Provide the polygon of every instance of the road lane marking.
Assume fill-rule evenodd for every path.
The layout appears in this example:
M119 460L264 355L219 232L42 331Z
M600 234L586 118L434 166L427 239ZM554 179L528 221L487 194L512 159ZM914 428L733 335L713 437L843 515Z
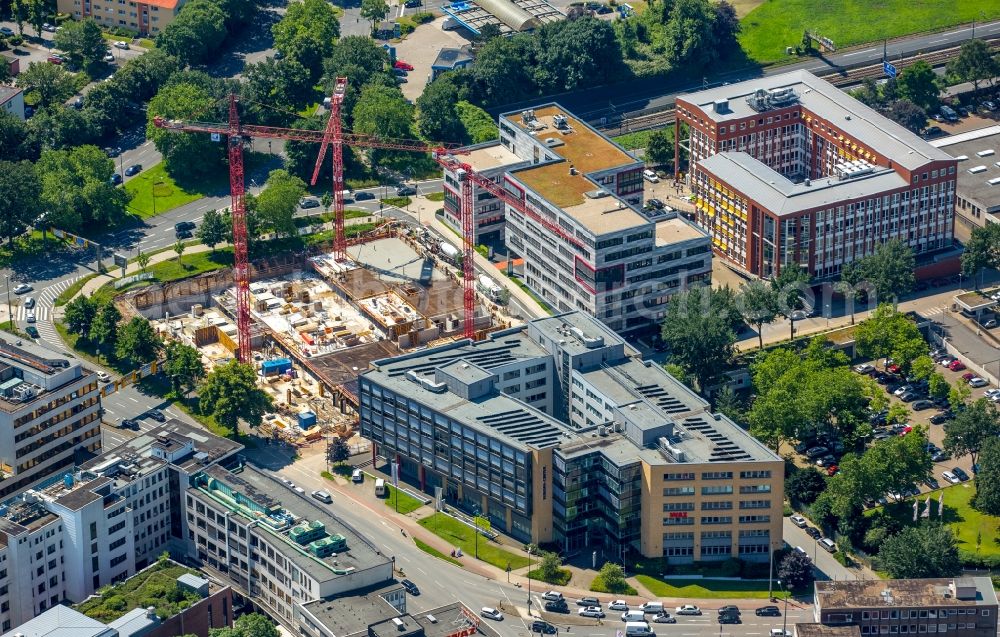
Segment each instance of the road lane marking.
M844 57L849 57L877 51L877 49L873 48L871 49L845 54Z
M129 395L128 399L136 403L137 403L141 402L139 401L133 397L130 397Z
M944 42L948 41L946 40L948 39L938 39L936 40L932 40L928 43L933 44Z

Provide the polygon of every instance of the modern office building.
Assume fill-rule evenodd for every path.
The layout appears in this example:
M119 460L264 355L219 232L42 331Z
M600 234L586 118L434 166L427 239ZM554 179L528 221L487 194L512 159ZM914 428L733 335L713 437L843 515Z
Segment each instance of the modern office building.
M78 463L100 451L100 392L96 374L79 363L33 343L16 346L0 338L0 501L5 500L54 475L60 475Z
M460 158L477 172L493 179L525 204L530 214L523 214L474 185L473 194L477 237L486 237L495 242L502 232L506 250L524 259L524 283L559 312L580 310L598 318L618 333L654 329L665 314L666 302L673 293L696 282L711 280L711 244L708 235L672 210L651 218L641 213L644 164L599 132L553 103L532 109L499 116L500 141L475 147L469 156ZM461 175L445 172L445 221L460 230Z
M164 550L179 548L184 542L179 484L187 485L189 475L235 453L242 446L172 419L167 423L40 485L4 506L0 515L0 625L5 631L64 601L79 602L109 583L122 581L153 562Z
M995 637L997 630L998 599L990 576L931 579L852 581L816 581L815 586L815 621L826 626L857 626L861 635L945 634L951 637Z
M1000 158L997 154L1000 149L1000 126L995 125L930 141L932 145L951 155L958 163L955 212L956 234L960 239L966 239L973 228L982 227L990 223L997 223L1000 212L1000 191L996 190L1000 183Z
M173 21L185 3L185 0L57 0L57 12L69 15L76 19L92 18L104 27L115 27L127 29L144 36L155 36Z
M401 476L462 510L489 518L494 528L525 542L557 542L568 550L599 549L617 560L624 554L666 558L674 563L735 558L763 561L782 544L783 461L726 417L711 413L707 404L659 366L643 360L624 339L585 312L569 312L492 334L481 342L463 341L376 362L359 377L360 433L374 442L373 453L399 464Z
M393 578L392 560L345 522L332 516L329 510L294 492L277 480L248 465L239 464L229 470L216 464L193 476L184 495L184 502L188 555L285 626L296 630L296 609L299 605L387 582Z
M715 253L740 270L762 277L774 277L784 266L799 265L816 278L836 277L844 264L862 258L890 239L901 239L920 256L952 247L957 160L808 71L796 71L713 88L677 97L676 155L681 145L681 124L688 128L687 145L690 155L689 183L695 196L698 223L710 233Z

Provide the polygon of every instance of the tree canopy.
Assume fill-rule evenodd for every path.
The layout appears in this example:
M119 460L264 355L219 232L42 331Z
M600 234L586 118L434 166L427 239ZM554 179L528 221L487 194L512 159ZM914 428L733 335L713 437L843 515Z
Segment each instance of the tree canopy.
M127 191L110 185L110 178L114 171L114 163L102 150L94 146L86 145L66 150L46 150L34 167L41 184L41 203L50 213L49 221L59 227L70 231L93 226L113 227L124 218L125 207L129 199Z
M193 83L182 82L164 86L150 102L148 107L146 135L163 155L166 168L171 175L183 179L194 179L211 173L218 169L222 162L225 145L211 140L210 136L198 133L180 133L158 128L153 125L153 118L160 115L168 119L195 120L204 119L207 113L215 113L216 100L206 89Z
M953 532L948 526L927 523L919 526L906 528L882 542L878 555L878 564L891 578L898 579L951 577L961 574L962 566Z
M870 318L860 323L855 329L855 341L858 355L867 358L893 358L899 365L908 370L911 363L918 357L927 353L928 349L927 344L913 320L888 305L883 304L878 307Z
M899 239L893 239L881 245L870 255L858 260L855 266L862 280L869 282L876 293L879 302L896 302L898 298L912 291L916 282L914 274L915 262L913 249Z
M980 451L987 441L997 439L1000 434L1000 417L995 406L987 398L979 398L956 413L955 418L946 427L943 447L949 453L955 456L969 455L973 465L977 463ZM978 473L976 479L978 485Z
M938 97L941 91L940 80L929 63L923 60L919 60L902 71L897 81L899 95L927 111L934 110L939 104Z
M55 45L67 54L71 60L85 67L93 67L102 62L107 48L107 44L103 37L100 26L91 18L80 20L68 20L63 23L60 30L56 32L54 39Z
M200 409L203 413L212 415L219 424L236 434L241 420L253 427L259 426L265 414L272 406L271 397L257 386L255 370L253 366L235 361L217 367L205 378L200 390Z
M674 295L670 298L661 328L661 335L670 350L670 361L677 364L696 380L698 388L703 390L720 376L734 353L735 335L732 328L732 317L736 315L731 296L722 291L706 287L695 287Z
M311 80L316 81L321 75L323 68L323 59L331 54L336 40L340 34L340 27L337 13L333 5L323 0L297 0L289 3L283 18L272 27L274 38L274 47L288 59L296 62L309 71Z

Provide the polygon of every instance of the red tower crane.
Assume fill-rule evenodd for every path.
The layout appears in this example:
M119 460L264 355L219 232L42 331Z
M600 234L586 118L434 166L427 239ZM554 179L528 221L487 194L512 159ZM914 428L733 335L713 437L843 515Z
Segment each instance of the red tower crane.
M243 362L249 362L251 353L250 337L249 268L247 245L243 151L243 143L252 138L279 139L322 144L312 181L314 185L326 150L331 144L334 148L333 194L335 205L335 229L334 250L336 258L341 259L346 255L346 239L344 230L342 149L344 145L363 148L374 148L431 153L440 164L448 168L456 163L452 154L463 152L460 148L446 145L431 145L419 140L384 138L343 132L339 114L346 88L346 78L337 78L331 102L331 116L324 131L307 130L243 124L239 121L238 100L234 94L229 97L229 123L185 122L155 116L153 122L155 127L177 132L201 132L227 139L231 186L234 257L234 277L236 286L238 342L237 358ZM472 218L471 183L463 192L462 215L465 232L463 261L465 318L464 331L467 337L474 337L475 284L473 262L474 244L472 232Z

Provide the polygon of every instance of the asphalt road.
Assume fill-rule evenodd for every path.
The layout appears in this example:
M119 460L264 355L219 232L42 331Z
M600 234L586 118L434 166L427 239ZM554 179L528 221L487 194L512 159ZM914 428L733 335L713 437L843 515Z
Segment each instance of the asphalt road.
M677 95L724 83L730 83L802 69L813 72L840 71L845 65L858 66L875 64L881 61L883 53L882 45L872 45L865 48L848 50L822 58L811 58L802 62L766 68L762 71L756 67L713 76L700 83L665 82L660 78L631 82L627 85L603 87L546 96L544 100L557 102L580 117L592 121L605 117L612 117L639 110L661 108L672 105ZM958 46L972 35L972 25L965 25L943 32L917 35L889 42L886 47L887 57L892 60L918 53ZM1000 20L975 25L975 36L993 38L1000 36ZM538 98L526 102L512 103L487 109L492 115L518 110L540 103Z

